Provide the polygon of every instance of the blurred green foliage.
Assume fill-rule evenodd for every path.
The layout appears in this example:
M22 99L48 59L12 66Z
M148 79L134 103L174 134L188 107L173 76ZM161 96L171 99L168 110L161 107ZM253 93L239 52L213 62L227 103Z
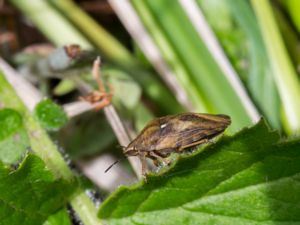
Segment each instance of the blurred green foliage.
M245 127L253 125L262 116L274 128L278 129L282 135L298 136L300 129L300 105L299 64L300 0L199 0L195 1L151 0L113 1L112 8L127 28L134 24L129 33L140 23L146 31L140 30L128 40L118 42L117 35L109 32L80 7L80 3L69 0L60 1L10 0L20 11L64 56L63 60L54 53L42 56L24 53L15 62L28 79L49 97L38 104L34 111L34 117L27 111L4 78L0 75L0 108L0 148L0 161L6 164L14 164L30 149L42 159L27 156L22 165L32 165L33 170L24 171L39 179L38 170L44 175L42 160L56 178L72 179L73 175L57 150L58 146L51 142L43 128L51 132L52 136L72 159L81 160L84 156L92 157L104 151L116 153L116 138L103 113L85 113L69 120L61 107L55 104L51 98L62 104L71 102L86 94L86 86L97 88L97 84L91 76L92 58L75 58L61 45L68 44L78 44L89 53L101 55L103 78L106 87L114 96L112 102L133 138L152 117L188 111L229 114L233 121L228 133L234 133ZM236 224L233 215L243 219L242 224L258 218L274 222L298 220L299 213L291 198L298 195L297 179L299 168L297 163L299 142L277 144L279 136L269 131L262 122L254 126L205 149L213 150L184 157L167 173L149 177L149 183L143 183L131 188L121 188L106 201L99 214L113 223L151 222L155 218L160 218L157 224L190 224L198 220L204 224L221 223ZM27 221L39 223L46 220L45 224L70 224L64 205L54 200L55 209ZM79 216L88 225L98 224L93 205L84 196L83 192L77 191L74 195L84 201L72 203ZM158 51L149 52L143 45L147 39L152 40ZM180 87L177 91L169 87L174 80ZM31 207L23 209L33 216L34 202ZM0 185L5 191L13 179ZM202 215L206 213L217 215L212 220ZM38 191L56 181L46 174L49 183ZM91 215L82 210L81 205L88 206ZM54 68L64 62L65 67L58 70ZM188 96L184 103L177 96ZM3 174L8 177L8 170L3 166ZM233 74L224 69L224 65L232 69ZM286 209L281 205L281 201L288 202ZM48 191L44 200L51 201ZM19 201L27 201L26 196L21 196ZM128 47L121 43L134 42ZM225 58L215 57L223 52ZM211 43L216 39L217 43L212 48ZM210 28L214 32L206 37ZM282 199L276 203L274 196ZM187 7L191 2L195 3L191 8ZM18 174L23 166L13 173ZM220 214L227 216L226 222ZM195 203L185 203L187 199ZM235 187L243 188L240 192ZM57 210L53 216L46 218ZM10 194L3 192L4 197ZM178 209L183 205L184 210Z

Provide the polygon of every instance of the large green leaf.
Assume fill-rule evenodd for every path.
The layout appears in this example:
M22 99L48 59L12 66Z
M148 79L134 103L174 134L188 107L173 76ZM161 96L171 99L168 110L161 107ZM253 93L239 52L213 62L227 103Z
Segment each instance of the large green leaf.
M233 224L273 224L277 222L287 222L284 224L293 224L300 221L300 209L298 203L300 199L300 188L299 184L300 172L300 141L279 143L279 135L275 132L270 132L263 121L250 128L245 129L233 137L226 137L215 144L211 145L192 155L183 157L167 172L156 175L150 175L147 183L141 183L131 187L121 187L104 202L99 212L99 216L107 220L111 224Z
M47 218L65 205L69 196L71 193L74 185L62 179L55 179L53 175L46 167L44 162L37 156L29 154L16 171L12 171L1 164L0 167L0 225L24 224L22 225L42 224Z

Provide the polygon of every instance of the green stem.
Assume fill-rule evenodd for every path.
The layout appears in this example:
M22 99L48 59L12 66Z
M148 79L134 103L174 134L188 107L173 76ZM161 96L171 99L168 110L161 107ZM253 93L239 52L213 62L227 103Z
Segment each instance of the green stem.
M46 37L58 46L62 46L71 42L79 45L85 49L91 49L92 46L86 39L77 29L70 25L69 21L68 21L58 12L49 5L48 1L32 0L9 0L31 20Z
M75 179L74 175L64 160L62 156L59 152L56 145L52 142L45 130L42 129L39 124L31 115L31 114L23 103L17 95L14 90L11 86L6 80L2 72L0 70L0 105L4 107L11 108L17 110L23 117L24 123L30 140L30 144L32 151L44 161L48 168L52 171L53 175L57 178L62 178L71 181ZM70 201L71 205L72 205L82 221L86 225L93 225L100 224L100 222L97 218L97 211L90 199L85 195L84 190L78 187Z
M282 37L276 24L275 18L269 0L252 0L252 4L258 20L266 47L268 56L270 60L276 85L277 85L284 109L286 118L288 124L289 132L296 131L300 131L300 107L298 103L300 96L300 90L299 81L296 73L290 60L286 49L283 43Z
M85 225L98 225L102 224L100 220L97 216L97 210L95 207L95 206L91 200L82 190L79 190L75 192L73 198L71 198L71 203L72 207L75 211L79 217L80 219L84 224Z

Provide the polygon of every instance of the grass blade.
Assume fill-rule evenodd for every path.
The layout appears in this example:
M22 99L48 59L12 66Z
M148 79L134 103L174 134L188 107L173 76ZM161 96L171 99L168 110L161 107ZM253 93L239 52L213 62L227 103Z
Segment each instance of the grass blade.
M265 0L251 0L252 4L258 20L263 37L269 59L270 59L274 78L281 98L285 115L287 129L289 133L299 131L300 127L300 106L298 102L300 98L300 90L299 81L296 73L289 58L288 54L283 43L282 37L276 24L273 12L269 1Z

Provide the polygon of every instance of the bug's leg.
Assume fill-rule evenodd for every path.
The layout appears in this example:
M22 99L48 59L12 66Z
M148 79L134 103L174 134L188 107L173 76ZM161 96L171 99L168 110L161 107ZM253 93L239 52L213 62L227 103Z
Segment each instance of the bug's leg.
M163 162L164 164L168 165L172 162L164 157L167 157L167 155L163 155L159 153L156 151L151 151L149 154L153 157L154 157L159 160Z
M156 167L159 167L160 166L159 159L158 161L157 157L155 157L150 154L148 154L147 157L151 159Z
M145 179L146 180L147 164L146 158L146 154L141 152L139 152L139 158L141 162L142 170L142 175Z
M197 142L189 144L191 145L186 145L182 147L180 147L177 149L176 150L177 153L179 153L183 151L184 149L198 145L204 144L208 142L209 142L210 139L203 139Z
M216 142L216 140L214 139L207 139L207 141L206 142L210 144L215 144Z

